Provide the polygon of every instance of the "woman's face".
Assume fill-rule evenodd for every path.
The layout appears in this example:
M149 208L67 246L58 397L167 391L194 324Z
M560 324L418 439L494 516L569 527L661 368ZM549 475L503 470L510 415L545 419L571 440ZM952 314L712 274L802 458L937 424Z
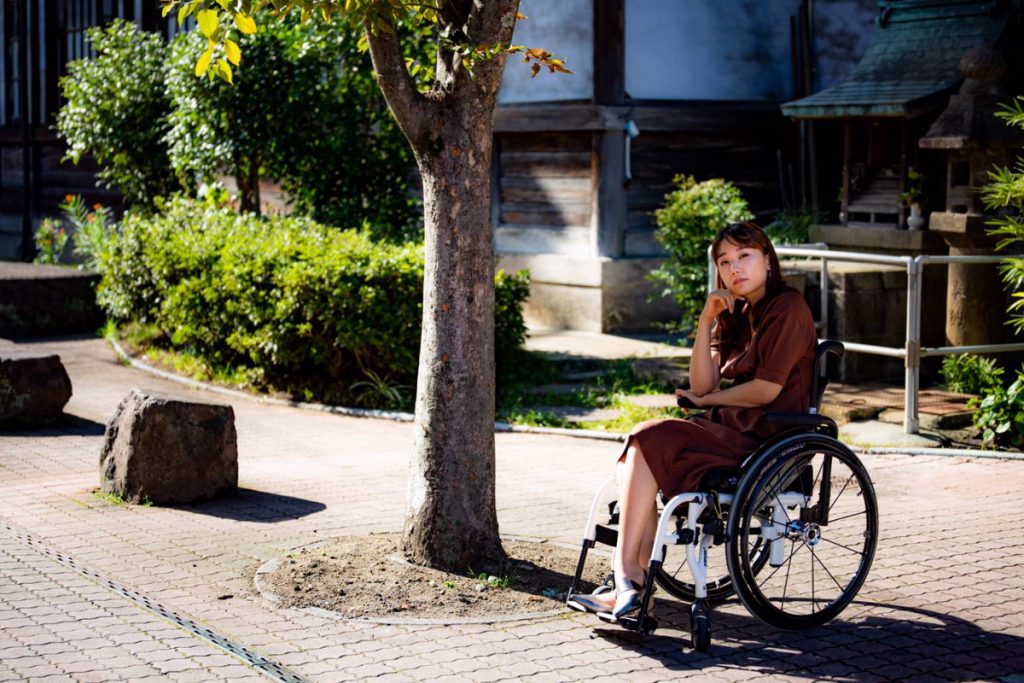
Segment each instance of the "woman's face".
M765 293L768 274L768 258L757 246L740 246L726 239L721 242L717 256L717 264L719 276L729 291L734 295L754 303L763 297Z

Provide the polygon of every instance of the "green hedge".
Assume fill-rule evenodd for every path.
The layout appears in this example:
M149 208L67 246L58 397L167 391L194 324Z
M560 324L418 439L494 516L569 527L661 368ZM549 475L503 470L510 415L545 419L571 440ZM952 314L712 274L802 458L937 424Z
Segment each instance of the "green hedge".
M411 387L415 380L420 333L424 259L422 244L398 245L374 242L366 232L337 230L303 218L283 217L258 218L179 199L165 204L160 216L127 215L99 257L103 279L98 290L99 302L113 319L157 326L172 347L198 356L215 368L243 369L254 383L329 402L408 404L409 390L402 401L393 400L394 393L361 390L366 384ZM520 307L528 292L528 274L499 275L496 279L496 354L499 365L509 360L526 335Z

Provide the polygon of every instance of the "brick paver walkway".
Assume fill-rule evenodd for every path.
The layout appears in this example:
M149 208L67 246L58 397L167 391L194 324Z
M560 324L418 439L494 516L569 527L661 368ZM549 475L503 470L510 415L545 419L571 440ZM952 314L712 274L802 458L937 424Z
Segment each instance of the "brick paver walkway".
M649 681L688 678L729 681L758 678L801 680L1024 680L1024 507L1022 462L888 455L867 457L881 507L881 539L873 570L857 601L836 622L815 631L789 634L764 627L733 600L716 611L713 648L704 655L688 648L686 606L667 599L659 603L659 616L667 626L646 640L578 614L492 625L372 625L277 608L253 593L251 578L255 567L289 549L338 535L400 530L411 426L233 401L239 438L241 497L211 503L173 508L109 506L93 497L103 425L132 386L189 395L193 391L120 366L101 341L87 339L32 344L35 349L60 352L76 390L66 412L83 419L74 430L0 435L0 680L266 680L258 669L141 605L116 588L133 590L172 613L312 681L423 680ZM616 444L552 436L504 434L498 435L498 515L503 532L577 543L593 491L610 473ZM198 392L205 401L224 399Z

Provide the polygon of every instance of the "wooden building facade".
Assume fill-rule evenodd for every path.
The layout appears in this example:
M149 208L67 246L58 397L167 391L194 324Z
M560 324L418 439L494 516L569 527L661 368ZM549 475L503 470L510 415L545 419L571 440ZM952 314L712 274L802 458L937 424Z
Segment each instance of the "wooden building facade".
M545 47L566 56L575 76L529 80L518 63L508 64L497 118L493 200L496 250L505 269L528 268L533 281L526 316L534 325L596 331L645 330L678 314L669 298L648 302L652 287L645 276L662 261L663 251L654 238L653 211L661 205L677 174L730 180L740 188L759 221L769 222L780 208L809 202L810 175L801 157L803 128L782 115L779 104L834 82L852 68L867 44L877 11L877 0L817 1L816 17L808 0L764 2L696 0L571 0L540 6L539 0L523 0L522 12L530 18L519 25L514 42Z
M521 10L528 18L517 25L515 43L544 47L567 59L574 76L541 74L535 80L517 59L509 59L497 114L492 174L495 246L502 268L531 270L533 283L527 313L532 324L601 331L649 329L653 321L676 315L668 298L649 304L647 274L661 262L662 251L654 239L653 211L661 204L676 174L725 178L739 186L759 220L767 223L781 207L805 202L815 181L806 153L810 130L785 118L778 105L841 81L865 51L878 11L878 0L593 0L522 0ZM170 37L176 26L160 18L157 0L0 0L0 29L4 37L0 73L0 258L24 258L33 227L70 191L107 204L117 204L116 194L95 188L95 170L85 161L78 167L60 161L65 152L51 125L60 106L58 83L69 61L89 55L84 29L121 17Z
M66 74L66 65L71 61L93 55L84 32L89 28L103 25L116 18L134 21L147 30L173 33L176 26L160 17L160 7L156 0L0 0L0 35L4 39L0 56L0 228L0 259L28 258L32 232L42 216L55 213L62 198L69 193L83 194L90 199L117 204L118 194L95 187L95 167L86 160L78 167L61 161L66 149L53 128L61 104L59 79Z

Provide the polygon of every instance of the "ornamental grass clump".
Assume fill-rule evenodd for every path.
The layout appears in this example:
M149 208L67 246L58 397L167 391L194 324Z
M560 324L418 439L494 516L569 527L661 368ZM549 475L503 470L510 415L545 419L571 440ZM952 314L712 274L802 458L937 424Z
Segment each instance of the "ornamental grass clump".
M164 346L204 359L213 369L246 376L254 386L285 391L302 398L342 404L390 408L408 407L415 381L419 351L424 260L422 244L375 243L364 230L339 230L302 218L275 216L262 218L178 198L164 204L159 215L127 214L102 255L98 300L111 317L155 327ZM496 356L509 358L525 337L520 305L528 290L527 275L497 276Z

